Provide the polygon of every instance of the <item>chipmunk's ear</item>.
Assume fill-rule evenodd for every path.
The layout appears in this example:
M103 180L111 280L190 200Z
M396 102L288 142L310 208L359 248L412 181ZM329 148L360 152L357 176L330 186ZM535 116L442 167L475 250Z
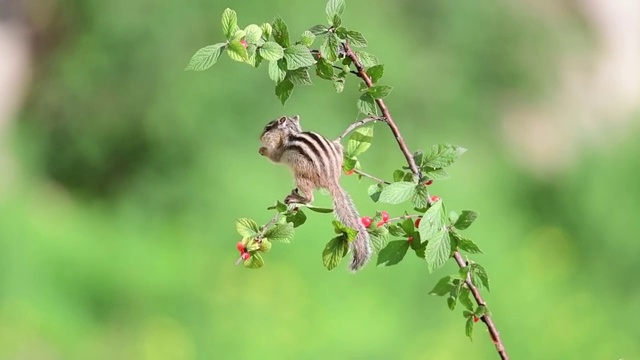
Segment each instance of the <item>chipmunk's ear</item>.
M292 120L294 124L299 125L300 118L299 115L294 115L294 116L290 118Z
M277 122L279 126L283 124L287 121L287 117L285 116L283 116L279 118Z

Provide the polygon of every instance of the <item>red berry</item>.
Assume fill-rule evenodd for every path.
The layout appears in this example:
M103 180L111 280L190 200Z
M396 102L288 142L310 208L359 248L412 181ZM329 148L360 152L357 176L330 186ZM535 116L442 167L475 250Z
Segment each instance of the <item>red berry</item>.
M240 43L245 47L243 48L247 48L248 46L247 42L244 40L240 40Z
M479 318L475 316L474 317L473 321L476 322L480 321L479 320Z
M247 260L251 257L250 253L246 252L244 252L244 254L243 252L241 256L242 258L242 259L246 261Z
M352 169L347 171L344 173L347 175L352 175L355 171L356 170Z
M412 243L413 239L412 235L411 237L410 235L407 239L408 242L411 243Z
M380 227L384 225L386 223L384 221L380 221L379 223L378 221L377 227Z
M365 216L361 218L362 225L363 224L367 229L372 223L372 218L368 217L369 216Z
M237 242L237 248L240 253L244 253L246 250L242 242Z
M434 203L440 200L441 198L439 196L435 195L431 197L431 202Z
M421 218L417 218L415 221L415 223L414 223L416 228L418 228L421 221Z
M382 222L384 223L388 222L389 218L389 216L388 212L384 211L382 211L381 214Z
M432 184L433 182L433 180L431 179L429 180L424 183L424 185L428 186Z

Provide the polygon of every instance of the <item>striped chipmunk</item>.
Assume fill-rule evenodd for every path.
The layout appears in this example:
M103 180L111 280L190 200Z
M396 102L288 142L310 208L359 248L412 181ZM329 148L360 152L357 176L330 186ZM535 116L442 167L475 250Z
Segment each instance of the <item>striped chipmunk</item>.
M327 189L332 198L336 217L345 225L358 231L355 240L350 243L353 258L348 268L354 272L362 268L369 259L372 253L369 235L365 227L360 221L360 217L349 195L339 184L343 160L343 148L339 141L331 141L319 134L301 129L299 115L291 117L283 116L270 122L266 125L260 137L262 145L258 152L275 163L282 163L286 165L293 171L296 187L285 199L285 204L298 203L307 204L313 201L313 190L318 189Z

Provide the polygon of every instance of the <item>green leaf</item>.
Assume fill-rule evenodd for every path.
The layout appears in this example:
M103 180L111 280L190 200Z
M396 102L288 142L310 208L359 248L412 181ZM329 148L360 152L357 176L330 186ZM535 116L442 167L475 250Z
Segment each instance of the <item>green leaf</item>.
M356 157L360 155L366 151L370 147L373 134L373 125L359 127L350 135L345 151L345 156L352 158Z
M269 62L268 72L269 76L274 82L279 83L284 80L286 76L286 72L287 71L282 68L286 68L286 63L283 58L281 60Z
M450 291L449 296L447 299L447 303L450 310L454 310L458 301L458 296L462 286L462 283L460 279L454 279L453 282L454 288Z
M472 341L473 328L474 324L473 320L473 316L467 318L465 325L465 333L468 338Z
M400 170L395 170L393 173L393 180L394 182L398 182L402 180L404 176L404 171Z
M442 278L441 278L431 291L429 293L430 295L443 296L449 294L455 287L454 283L453 282L454 278L451 276L446 276Z
M278 44L276 42L268 41L263 44L258 50L261 56L265 59L269 61L276 61L284 57L284 49Z
M334 89L336 92L337 93L342 93L344 89L345 84L345 80L342 78L335 78L333 81Z
M405 240L398 240L389 242L386 247L379 252L377 261L377 265L385 264L383 265L388 266L394 265L400 262L404 257L406 253L409 248L409 243Z
M234 61L244 62L248 60L248 55L247 50L243 44L238 40L233 40L228 43L226 50L228 55Z
M276 96L280 99L281 103L284 105L292 93L294 85L290 81L285 79L276 85L275 92Z
M359 112L368 115L377 115L377 108L375 104L374 98L368 93L364 93L357 99L357 105Z
M415 191L412 197L412 201L415 207L420 208L426 208L428 205L428 192L426 187L422 184L418 184L415 188Z
M291 46L288 29L287 25L281 17L277 16L274 20L272 26L272 32L274 40L280 45L284 48L287 48Z
M304 31L301 37L301 43L307 47L310 47L313 43L315 39L316 35L311 32L312 31L307 30L305 31Z
M289 47L284 50L284 57L287 63L287 70L294 70L305 67L308 67L316 63L310 51L306 46L302 45L296 45Z
M252 65L257 68L261 65L263 58L257 51L257 46L253 44L249 44L247 50L249 56L248 60L246 62L251 65Z
M458 218L454 224L454 225L457 229L462 230L467 229L476 219L478 215L476 212L468 210L463 210Z
M287 74L286 78L290 81L295 85L312 85L312 83L309 72L308 73L308 68L298 68L300 69L289 71L288 70Z
M376 65L371 67L366 70L366 74L371 78L371 80L374 84L379 80L381 79L384 73L384 65Z
M275 210L280 213L283 213L287 211L288 210L288 206L285 204L277 200L276 205L267 208L267 210Z
M477 287L484 288L490 291L489 280L488 275L485 269L481 265L476 263L472 263L471 265L472 282Z
M473 303L470 296L470 291L467 287L463 287L460 291L458 298L459 302L469 311L473 311Z
M422 150L417 150L412 156L414 160L414 161L418 167L422 167L424 154Z
M346 36L349 41L349 44L354 47L365 47L367 46L367 42L363 34L357 31L348 30L346 33Z
M385 97L389 95L392 90L392 87L388 85L378 85L368 89L369 94L371 94L374 98L379 99L385 98Z
M350 171L358 166L358 161L356 158L352 158L344 157L343 162L343 171L347 172Z
M443 266L451 256L451 240L448 231L442 230L433 237L428 239L427 245L425 251L425 259L427 262L429 272L432 272Z
M325 247L322 254L323 258L323 265L329 270L335 269L340 262L343 257L347 254L349 247L347 242L342 236L338 236L329 241Z
M229 8L226 8L222 15L222 29L225 36L230 41L239 28L237 24L237 13Z
M332 213L334 210L332 208L328 208L318 207L311 205L306 205L307 208L312 211L319 213Z
M486 306L482 305L478 305L474 312L474 315L479 318L483 316L488 314L488 310Z
M452 210L449 214L449 220L451 223L455 223L459 217L459 214L457 212L453 211Z
M326 26L322 25L316 25L309 29L309 30L312 34L317 35L322 35L327 33L328 32L328 28Z
M203 71L209 68L214 65L217 61L222 51L226 45L225 43L217 43L219 44L210 45L202 48L195 52L185 70L199 71Z
M389 234L389 230L386 227L382 226L369 231L371 242L373 249L376 253L386 246Z
M244 267L253 269L257 269L263 267L264 265L264 261L260 253L256 252L252 252L254 253L251 253L251 257L243 262Z
M260 39L261 39L262 35L262 30L259 26L255 24L252 24L247 26L244 30L245 34L245 41L249 44L257 44Z
M411 218L406 218L408 219L405 219L399 224L402 229L403 229L405 233L410 234L414 232L415 230L415 225L414 227L415 220Z
M277 224L269 229L265 234L264 237L273 242L278 242L289 243L293 239L294 235L293 225L289 223L285 224Z
M380 195L379 201L384 203L393 204L399 204L406 201L410 199L413 194L415 190L415 184L411 182L395 182L387 186L386 186Z
M268 41L271 36L273 29L270 23L263 23L260 27L262 31L262 38L264 41Z
M337 60L339 51L340 41L334 33L328 33L325 37L324 41L321 45L320 50L321 56L327 60L332 63Z
M287 222L292 224L294 228L299 226L305 223L307 218L305 213L300 210L296 210L298 211L292 211L291 213L287 214L286 219Z
M334 20L336 16L340 17L345 9L346 5L344 0L329 0L327 3L325 11L326 11L327 18L329 23L335 26L340 26L336 25Z
M379 61L376 56L373 55L369 53L362 51L355 51L355 53L359 60L362 66L366 68L374 66L379 64Z
M476 244L471 240L467 238L462 237L461 235L455 232L452 233L452 234L458 248L459 249L468 253L475 254L479 253L483 253L477 244Z
M390 235L398 237L403 237L407 234L406 233L402 227L398 225L394 224L390 224L389 227L388 232L389 230Z
M454 163L467 149L454 145L448 144L438 144L432 146L431 150L425 155L425 165L434 168L434 169L447 167Z
M420 235L421 239L427 241L443 231L445 226L445 221L443 203L442 201L438 201L431 206L424 214L418 228Z
M334 230L336 234L343 234L347 241L350 242L354 240L358 232L358 230L349 227L337 220L333 220L332 223L334 227Z
M372 184L374 185L370 185L367 192L369 196L374 202L378 202L381 193L383 189L383 188L382 184Z
M316 63L316 75L320 77L321 78L328 80L332 80L334 75L334 70L331 64L330 64L323 58L319 58L317 62Z
M426 166L424 166L423 168L422 166L423 173L426 177L426 178L434 180L445 180L449 178L449 174L443 169L434 169L430 167Z
M236 229L239 234L244 237L254 237L259 231L258 224L254 220L246 218L241 218L236 220Z

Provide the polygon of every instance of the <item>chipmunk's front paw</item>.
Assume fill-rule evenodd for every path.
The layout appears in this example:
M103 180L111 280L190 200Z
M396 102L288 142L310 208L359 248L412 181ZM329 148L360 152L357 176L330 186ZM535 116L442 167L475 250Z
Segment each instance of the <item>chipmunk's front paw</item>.
M259 150L259 154L263 156L266 156L268 151L266 147L260 147Z

